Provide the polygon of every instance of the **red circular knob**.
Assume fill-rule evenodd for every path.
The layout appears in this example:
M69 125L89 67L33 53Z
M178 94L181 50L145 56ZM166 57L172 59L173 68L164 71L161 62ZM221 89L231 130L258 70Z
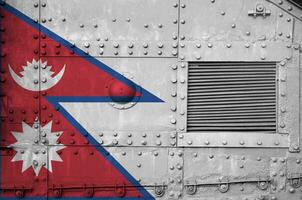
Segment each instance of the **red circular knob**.
M111 99L115 102L126 103L131 101L134 97L136 93L135 87L136 87L134 83L130 81L127 81L127 86L126 84L116 80L113 80L109 86L109 95Z

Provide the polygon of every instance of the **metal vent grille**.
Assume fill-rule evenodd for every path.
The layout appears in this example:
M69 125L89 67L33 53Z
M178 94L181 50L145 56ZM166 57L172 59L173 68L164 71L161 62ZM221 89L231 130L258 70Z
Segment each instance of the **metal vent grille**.
M188 81L187 124L187 131L263 131L276 132L276 65L272 63L194 63L190 63L188 71Z

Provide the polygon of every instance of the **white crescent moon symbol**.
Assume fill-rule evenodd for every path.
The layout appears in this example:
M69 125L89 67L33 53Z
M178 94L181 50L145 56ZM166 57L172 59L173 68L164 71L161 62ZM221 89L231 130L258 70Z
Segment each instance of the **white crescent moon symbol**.
M64 74L66 65L64 65L64 66L60 72L54 77L49 79L45 82L41 82L40 87L39 89L39 83L35 83L34 76L34 75L31 77L22 76L24 77L19 77L14 71L9 64L9 70L12 77L18 85L25 89L32 91L41 91L49 89L58 83Z

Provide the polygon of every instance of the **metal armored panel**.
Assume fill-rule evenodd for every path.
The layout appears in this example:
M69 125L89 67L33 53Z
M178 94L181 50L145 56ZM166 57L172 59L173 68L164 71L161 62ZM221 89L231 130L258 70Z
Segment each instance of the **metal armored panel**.
M79 0L69 0L65 1L55 0L43 0L41 10L41 21L43 25L58 33L59 35L68 40L76 46L82 49L88 54L95 56L110 57L173 57L177 56L178 22L178 3L166 0L162 1L150 1L146 0L142 1L136 1L130 0L122 2L118 0L109 1L103 0L95 0L87 2ZM54 45L49 44L43 51L44 54L50 56L66 56L70 55L68 52L64 53Z
M174 146L176 143L176 97L173 96L176 91L176 81L175 59L166 59L148 58L144 59L134 58L107 58L101 60L125 76L137 83L140 87L144 87L160 96L165 103L152 103L138 101L127 104L120 104L116 102L85 102L74 104L75 103L62 102L61 105L92 134L95 139L99 141L101 145L110 146ZM59 62L60 58L48 58L49 61ZM88 79L83 81L86 81L92 88L94 83ZM111 84L108 79L108 84L102 86L103 88L110 87ZM85 110L85 115L78 114Z
M301 117L301 46L302 36L301 9L284 0L173 0L89 0L34 0L26 1L10 0L0 1L1 11L1 49L0 90L1 142L0 150L1 166L1 189L0 198L46 198L149 199L159 199L214 200L221 199L245 200L249 199L270 200L282 199L295 200L301 198L301 139L300 135ZM252 107L260 110L256 116L248 115L247 106L243 108L245 119L231 105L242 107L243 100L236 102L225 96L219 96L217 92L235 90L234 95L240 95L237 89L241 87L247 96L240 97L252 104L265 104L264 108ZM248 84L243 86L232 80L243 69L248 69L242 81ZM256 80L265 77L269 84L257 85L254 81L248 82L254 72ZM264 94L267 99L257 96L257 103L249 96L257 90ZM267 132L258 122L267 120L272 124ZM220 104L231 108L232 115L226 116ZM196 120L192 118L196 105L201 107ZM229 67L233 73L219 71L221 67ZM220 131L222 120L234 129L224 127ZM241 130L257 126L261 131ZM245 121L247 126L235 126L241 121ZM196 123L198 130L192 131L192 122ZM191 99L193 93L202 101ZM203 127L210 122L212 130ZM206 111L211 110L205 117L199 118ZM215 94L209 102L208 93ZM221 118L213 122L213 116ZM211 82L205 87L202 82ZM192 70L198 74L193 76ZM264 114L268 109L270 114Z

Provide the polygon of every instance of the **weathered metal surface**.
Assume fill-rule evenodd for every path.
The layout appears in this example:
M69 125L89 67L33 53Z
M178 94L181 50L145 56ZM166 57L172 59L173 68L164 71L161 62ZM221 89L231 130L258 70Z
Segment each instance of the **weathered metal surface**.
M41 9L41 20L42 24L58 33L62 36L91 54L89 55L106 57L110 56L117 57L175 57L177 54L178 14L178 6L174 6L175 2L166 0L164 1L125 1L121 2L117 0L113 1L103 1L95 0L88 3L80 0L70 0L62 2L58 0L45 0ZM47 55L54 56L67 55L54 52L55 47L46 47ZM89 12L83 12L83 7Z
M280 199L297 200L302 198L301 107L301 73L302 11L300 7L287 0L201 0L128 0L124 1L94 0L89 1L73 0L60 1L56 0L0 0L1 11L0 34L1 45L0 96L1 137L0 148L0 199L28 198L45 198L148 199L255 200L273 200ZM254 83L246 80L240 69L223 73L219 67L225 64L248 67L248 74L253 70L248 64L253 63L262 72L265 65L275 66L276 72L269 80L275 88L269 90L275 100L271 102L269 120L276 124L268 134L260 125L261 116L268 117L261 112L267 108L255 110L256 118L244 112L245 119L235 120L238 115L225 117L225 111L217 108L216 103L234 113L234 105L241 108L249 96ZM234 130L222 131L196 131L187 128L189 120L188 109L192 103L199 108L217 109L213 115L219 119L231 119ZM193 65L202 67L211 65L217 67L206 73L197 72L198 99L204 92L204 85L200 86L200 81L207 81L206 90L211 97L205 96L197 101L188 98L192 89L188 68ZM260 131L236 131L237 125L247 119L250 127L259 127ZM243 86L241 92L226 96L225 92ZM266 91L266 84L258 85L256 91ZM252 71L258 75L259 71Z

